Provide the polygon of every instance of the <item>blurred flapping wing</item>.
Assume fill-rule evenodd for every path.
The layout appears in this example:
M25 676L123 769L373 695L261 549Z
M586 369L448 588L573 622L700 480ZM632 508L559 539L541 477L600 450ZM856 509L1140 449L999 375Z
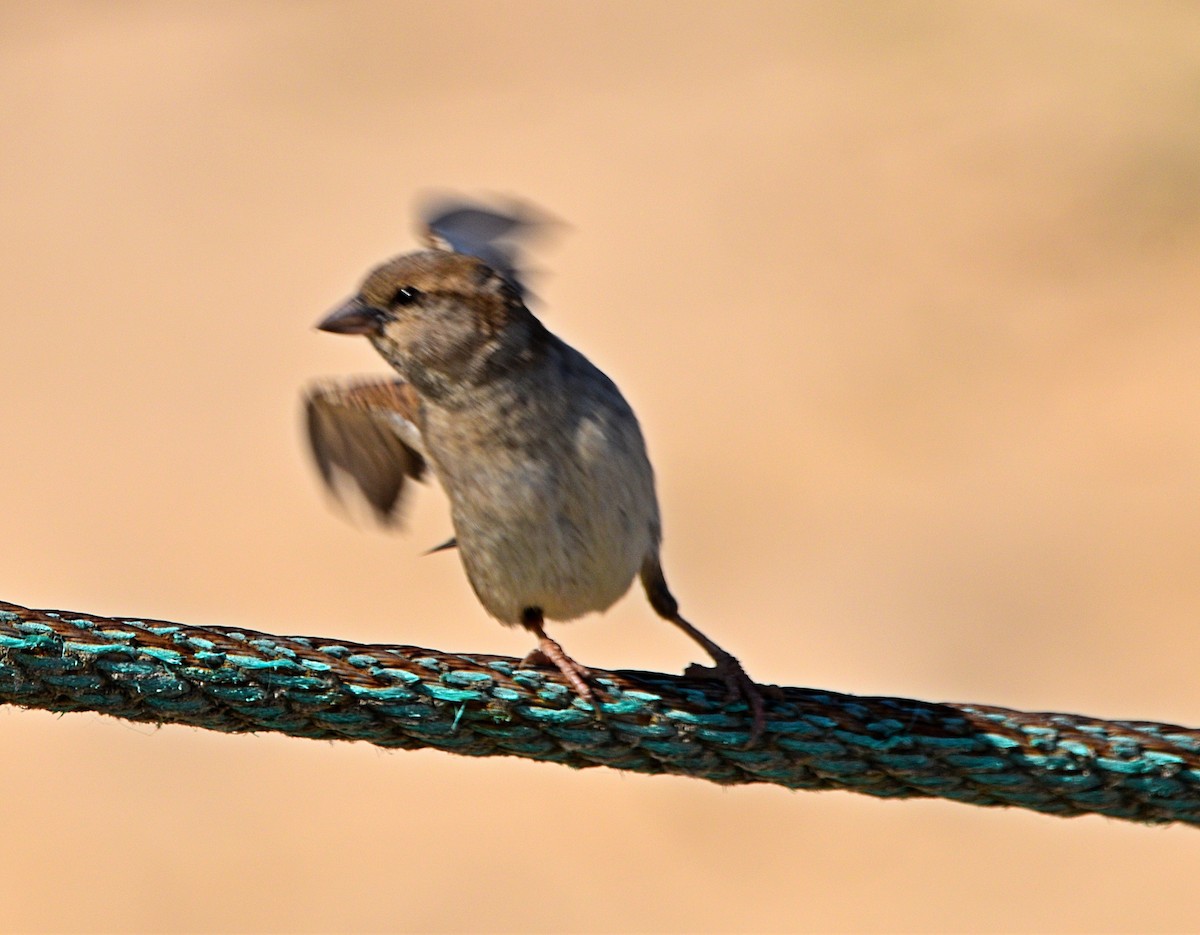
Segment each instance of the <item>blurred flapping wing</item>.
M377 519L384 525L396 525L401 513L406 489L412 487L408 480L422 480L428 469L421 442L419 401L411 387L400 381L384 379L366 379L348 383L323 383L310 388L305 397L305 419L311 451L324 483L340 500L343 490L343 475L348 475L365 497Z
M482 260L507 280L522 296L527 294L522 249L531 241L543 237L561 224L542 211L527 203L516 200L490 205L456 195L427 196L419 212L421 220L419 231L427 245L474 256Z

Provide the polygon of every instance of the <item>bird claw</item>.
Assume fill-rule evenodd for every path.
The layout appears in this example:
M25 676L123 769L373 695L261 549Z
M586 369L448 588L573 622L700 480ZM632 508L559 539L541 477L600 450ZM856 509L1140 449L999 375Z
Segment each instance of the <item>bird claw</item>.
M522 660L521 666L541 668L557 668L578 696L590 705L598 719L603 720L603 712L592 688L588 681L593 678L590 670L567 655L558 643L548 637L542 636L539 640L539 646L528 653Z
M766 725L766 709L764 696L760 686L749 677L737 659L726 653L717 658L715 666L705 666L693 663L684 670L684 676L700 678L720 679L726 687L726 703L741 701L747 705L752 715L752 724L749 738L745 746L752 747L756 745L763 735Z

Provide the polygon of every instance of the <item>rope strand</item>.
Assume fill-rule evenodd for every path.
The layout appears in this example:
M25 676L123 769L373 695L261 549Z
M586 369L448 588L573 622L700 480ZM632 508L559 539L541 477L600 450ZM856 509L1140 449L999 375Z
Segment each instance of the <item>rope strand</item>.
M601 766L638 772L684 775L725 784L766 782L797 789L840 789L884 797L937 797L983 806L1014 806L1062 816L1096 813L1139 822L1200 824L1200 730L1141 721L1107 721L1070 714L1026 713L991 706L855 696L802 688L767 689L767 728L757 743L745 749L753 720L743 705L726 706L723 682L692 676L593 670L605 716L599 721L553 669L526 669L514 658L261 633L247 630L30 609L0 601L0 703L62 712L86 710L137 721L184 724L226 732L276 731L304 738L358 740L398 749L433 748L470 756L511 755L582 767Z

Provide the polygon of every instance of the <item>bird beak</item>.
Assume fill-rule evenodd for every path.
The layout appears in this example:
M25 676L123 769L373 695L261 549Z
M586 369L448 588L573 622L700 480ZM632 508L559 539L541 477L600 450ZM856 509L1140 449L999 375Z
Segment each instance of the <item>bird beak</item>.
M332 311L315 326L320 330L340 334L377 334L380 329L379 311L366 304L360 297L353 297Z

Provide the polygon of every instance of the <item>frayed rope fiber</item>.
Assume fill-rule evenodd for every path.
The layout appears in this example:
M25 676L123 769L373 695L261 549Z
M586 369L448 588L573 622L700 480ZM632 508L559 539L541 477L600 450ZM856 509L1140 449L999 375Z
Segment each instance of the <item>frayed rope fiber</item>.
M765 782L797 789L840 789L884 797L936 797L985 806L1013 806L1063 816L1093 813L1140 822L1200 824L1200 730L1140 721L1108 721L1068 714L1026 713L988 706L845 695L801 688L768 689L767 731L749 749L750 719L742 704L726 706L724 685L707 678L642 672L593 672L602 692L603 721L574 695L555 670L527 668L513 658L260 633L248 630L35 610L0 601L0 702L58 712L87 710L136 721L179 723L225 732L276 731L304 738L358 740L399 749L433 748L467 756L511 755L581 767L602 766L644 773L671 773L726 784Z

